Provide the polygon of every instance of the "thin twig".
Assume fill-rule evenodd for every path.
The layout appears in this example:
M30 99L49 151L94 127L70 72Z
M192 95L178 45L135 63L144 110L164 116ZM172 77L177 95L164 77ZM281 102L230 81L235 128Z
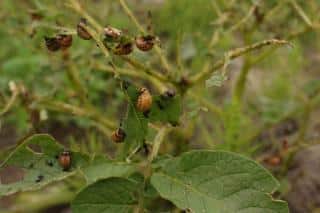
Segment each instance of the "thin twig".
M166 92L165 91L169 88L163 82L152 76L145 73L142 73L135 70L131 70L126 68L117 68L117 73L120 75L124 75L138 78L146 80L152 83L160 93ZM102 64L97 64L99 65L96 65L97 70L104 71L109 73L113 73L114 68L106 66Z
M213 113L214 114L219 116L217 117L221 118L222 114L222 112L221 108L210 102L203 98L203 97L196 94L190 90L188 93L188 95L196 100L201 104L207 108L209 108L207 109Z
M169 129L167 129L169 128L165 126L161 128L158 132L154 140L152 150L148 158L148 161L151 163L156 156L157 156L161 145Z
M254 3L249 10L249 11L245 17L243 18L229 29L227 32L228 33L230 33L238 29L242 24L246 23L249 18L253 15L255 10L257 9L259 1L258 1Z
M80 99L83 104L88 104L87 94L87 90L86 89L81 81L80 76L78 70L75 65L75 64L70 61L68 61L68 65L66 69L67 73L67 75L78 95Z
M310 19L300 6L295 0L290 0L290 2L292 6L297 12L298 14L301 18L309 27L313 27L312 21Z
M142 71L149 75L151 75L158 79L162 81L168 81L168 79L163 75L157 72L155 72L147 67L143 64L138 61L133 59L132 57L126 56L122 56L121 58L127 62L129 64L137 69Z
M70 4L71 5L67 5L78 13L84 18L94 27L96 31L100 32L103 28L96 20L87 13L79 3L77 0L69 0Z
M258 49L260 49L266 46L275 45L287 45L291 44L288 41L275 39L269 39L271 40L266 40L247 46L233 50L229 51L228 56L229 54L229 59L231 60ZM197 74L196 74L190 78L190 82L193 84L205 80L207 77L218 69L223 67L226 62L225 58L218 61L212 65L211 69L204 70L204 71Z
M142 26L138 21L135 16L130 9L125 1L126 0L119 0L119 2L124 11L129 17L138 29L141 32L139 33L145 34L146 32L144 28ZM160 59L161 63L165 69L166 72L169 72L170 70L170 66L168 61L164 55L160 47L159 46L155 46L154 48L156 52Z
M14 90L12 93L12 94L9 100L2 110L0 112L0 116L1 116L8 112L12 107L17 99L17 98L19 94L18 90Z
M40 106L54 111L66 113L74 115L81 117L86 117L101 124L107 128L112 130L116 128L117 125L113 122L109 120L103 115L99 112L91 108L80 107L58 101L36 98L36 103Z

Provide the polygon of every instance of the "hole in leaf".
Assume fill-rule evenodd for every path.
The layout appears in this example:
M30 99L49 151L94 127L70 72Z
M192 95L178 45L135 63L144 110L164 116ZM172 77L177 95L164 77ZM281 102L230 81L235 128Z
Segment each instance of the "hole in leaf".
M0 179L2 184L8 184L16 182L23 180L25 173L23 169L12 166L8 166L4 168L0 171Z
M42 151L41 147L37 144L29 144L28 147L29 148L34 152L38 153L42 153Z
M43 182L44 176L42 175L38 175L35 181L37 183L41 182L42 180Z
M53 160L47 159L46 161L46 165L50 167L53 167L54 163Z

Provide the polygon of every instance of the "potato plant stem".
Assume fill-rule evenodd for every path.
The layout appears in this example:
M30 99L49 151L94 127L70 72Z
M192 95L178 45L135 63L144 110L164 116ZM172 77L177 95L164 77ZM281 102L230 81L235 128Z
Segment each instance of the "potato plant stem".
M1 116L8 112L12 107L17 99L18 95L19 95L19 91L18 90L14 90L12 93L11 97L10 98L4 107L0 112L0 116Z
M83 9L77 0L70 0L70 7L82 16L87 19L90 24L95 28L93 30L90 26L85 26L85 28L93 38L107 59L110 59L110 55L109 52L104 45L101 40L99 36L99 33L103 31L103 27ZM148 74L153 76L158 79L162 81L167 81L167 78L162 75L159 73L155 72L139 62L139 61L133 59L133 58L126 56L122 56L121 58L131 65L138 69L142 70ZM143 30L142 26L138 23L136 19L124 1L121 1L120 3L128 15L133 21L137 26ZM165 60L165 57L160 53L159 58L160 56L161 61ZM120 74L116 71L119 69L112 69L116 76ZM112 63L111 59L110 62ZM134 19L131 18L133 17ZM156 49L158 48L157 46Z
M103 28L94 18L87 13L79 3L77 0L70 0L70 7L78 13L84 18L94 27L96 31L100 32Z
M68 65L66 71L67 71L67 75L78 95L80 99L83 104L88 104L87 93L86 89L82 83L80 77L78 70L72 62L73 61L68 61Z
M36 100L39 105L47 108L54 111L66 113L74 115L81 117L86 117L96 122L101 124L105 127L112 130L116 128L116 125L99 112L98 111L91 108L80 107L69 104L63 102L51 100L39 99L37 100Z
M144 65L138 61L137 60L133 60L133 58L132 57L124 56L123 55L122 59L132 66L136 68L137 69L141 70L146 73L146 74L151 75L158 79L162 81L168 81L168 79L164 76L161 74L157 72L152 71L152 70Z
M193 98L205 107L214 114L218 116L220 119L222 115L222 111L221 108L212 103L208 101L204 98L201 96L197 94L196 94L190 90L188 93L189 96Z
M295 10L296 10L298 14L305 23L310 27L314 26L313 25L312 22L309 17L308 17L304 11L300 6L295 0L290 0L290 2L291 4L294 9Z
M160 147L169 129L167 129L169 128L164 126L164 127L161 128L158 132L155 138L153 143L152 150L148 158L149 163L151 163L158 154Z
M152 76L145 73L142 73L135 70L132 70L124 68L117 68L117 73L120 75L124 75L138 78L146 80L152 83L159 92L162 93L166 91L167 90L167 86L162 82L156 78ZM112 73L113 72L113 68L100 64L95 67L99 70Z
M238 78L236 81L236 83L233 90L233 98L237 100L235 101L240 101L242 98L244 93L247 76L250 70L251 66L251 65L248 58L246 58L243 65Z
M271 40L266 40L259 42L255 43L251 45L240 48L235 49L228 52L229 58L231 60L258 49L260 49L266 46L275 45L286 45L290 44L287 41L283 40L273 39L269 39ZM211 68L199 73L194 75L190 79L191 84L195 84L204 81L210 75L217 70L223 67L226 62L225 58L222 59L213 64Z
M144 28L142 26L138 21L137 19L130 9L125 1L126 0L119 0L119 2L124 11L129 17L138 29L139 30L141 34L146 34L146 32ZM161 62L161 63L165 69L166 72L168 72L170 71L170 67L169 63L167 59L163 53L160 47L156 46L154 48L157 54L158 55Z

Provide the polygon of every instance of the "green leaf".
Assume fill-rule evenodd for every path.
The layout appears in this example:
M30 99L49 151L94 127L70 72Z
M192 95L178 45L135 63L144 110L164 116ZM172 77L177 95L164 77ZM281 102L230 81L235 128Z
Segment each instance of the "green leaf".
M121 178L110 178L98 181L82 190L77 196L74 200L71 205L72 212L75 213L124 213L133 212L134 206L138 203L137 198L137 193L138 185L134 182L127 179Z
M131 85L128 85L127 89L123 89L127 97L128 101L128 108L127 115L124 121L123 122L123 128L126 134L126 137L124 141L125 145L123 154L125 155L129 152L138 147L142 144L146 137L148 132L148 120L146 116L141 112L137 110L135 104L137 100L139 93L137 89Z
M83 169L82 170L87 180L87 183L90 184L97 181L97 180L104 179L111 177L127 177L136 171L136 167L132 164L127 163L123 162L114 162L110 160L103 157L104 158L97 158L87 167Z
M70 170L66 171L59 165L57 157L63 150L63 146L57 143L51 136L44 134L38 134L28 138L20 144L10 153L8 157L1 165L1 169L8 166L12 166L24 170L24 176L22 180L8 184L0 184L0 194L1 196L13 194L19 191L36 190L54 181L59 181L76 173L75 169L84 165L87 163L88 159L87 157L78 153L71 153L72 164Z
M151 122L168 122L172 124L172 125L176 125L179 123L179 119L181 115L182 111L181 96L177 95L173 97L168 97L161 95L153 97L153 104L149 114L149 118Z
M122 126L126 134L126 137L124 141L125 145L123 151L122 156L127 156L127 154L141 146L145 140L148 134L148 122L162 122L166 123L168 122L173 125L177 125L182 112L181 99L179 95L172 97L168 97L163 95L153 96L153 103L149 113L145 114L136 109L136 104L139 94L138 89L131 84L123 83L122 87L124 92L127 97L128 103L128 108L126 117L123 121Z
M286 203L281 201L276 201L271 198L270 193L274 192L279 185L269 172L253 161L235 154L226 152L208 151L193 151L182 155L168 162L164 165L163 170L152 175L151 182L158 191L162 197L171 201L178 207L182 209L189 209L196 213L235 213L288 213L288 208Z

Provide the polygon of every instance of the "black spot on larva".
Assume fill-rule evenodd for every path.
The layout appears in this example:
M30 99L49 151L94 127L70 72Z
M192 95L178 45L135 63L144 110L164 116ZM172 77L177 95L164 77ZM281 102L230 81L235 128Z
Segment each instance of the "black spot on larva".
M31 164L27 167L30 169L34 168L34 164L33 163L29 163Z
M59 155L55 155L55 159L59 159Z

